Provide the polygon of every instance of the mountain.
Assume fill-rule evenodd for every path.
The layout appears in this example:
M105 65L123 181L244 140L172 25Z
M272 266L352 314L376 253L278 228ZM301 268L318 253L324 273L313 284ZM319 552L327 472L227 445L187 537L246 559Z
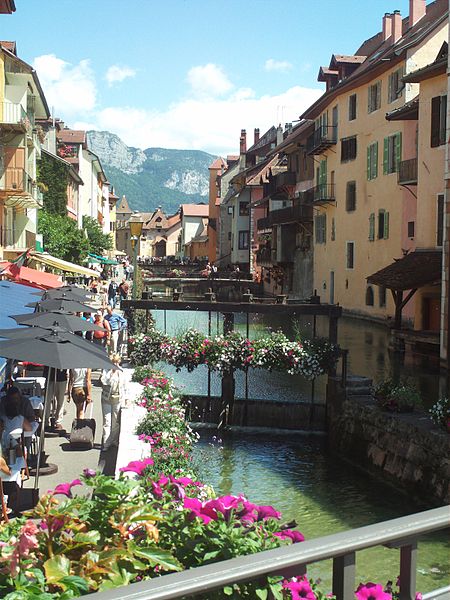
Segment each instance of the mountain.
M99 156L108 178L114 186L115 193L120 196L125 194L132 209L149 212L161 205L165 212L170 214L175 213L181 203L208 202L209 178L208 168L216 157L203 151L150 148L143 150L128 146L116 135L106 131L87 131L88 147Z

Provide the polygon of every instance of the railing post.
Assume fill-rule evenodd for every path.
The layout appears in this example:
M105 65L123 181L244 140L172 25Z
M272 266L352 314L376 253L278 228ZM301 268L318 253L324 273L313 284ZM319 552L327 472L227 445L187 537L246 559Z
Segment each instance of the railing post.
M417 549L417 541L415 540L406 545L400 547L400 567L399 586L400 592L399 596L400 600L415 600L416 590Z
M336 596L336 600L354 600L355 582L355 553L352 552L341 556L333 558L333 568L332 591Z

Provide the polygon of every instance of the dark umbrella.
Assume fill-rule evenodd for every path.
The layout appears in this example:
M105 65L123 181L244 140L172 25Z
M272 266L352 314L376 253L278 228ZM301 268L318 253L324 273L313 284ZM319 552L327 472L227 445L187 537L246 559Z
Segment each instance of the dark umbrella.
M80 301L87 300L92 294L87 290L73 286L65 286L63 287L39 292L32 294L36 296L40 296L42 300L47 299L62 299L60 298L74 299Z
M11 340L20 340L38 338L47 336L51 331L63 337L66 335L71 337L67 338L74 344L82 348L88 349L92 351L99 352L103 356L105 356L106 348L94 344L77 335L75 337L70 331L58 325L54 325L46 328L40 327L30 327L6 329L0 329L0 338L5 338ZM96 329L101 329L96 327Z
M34 307L38 311L56 311L54 310L62 311L70 313L81 312L87 312L91 313L96 312L97 309L84 304L76 300L64 299L51 299L33 303L30 303L25 306L30 307Z
M42 312L28 313L17 315L11 315L11 318L21 325L30 325L46 328L50 328L54 325L58 326L69 331L89 331L102 330L102 327L98 326L83 319L75 315L65 313L61 311L50 311L48 312Z

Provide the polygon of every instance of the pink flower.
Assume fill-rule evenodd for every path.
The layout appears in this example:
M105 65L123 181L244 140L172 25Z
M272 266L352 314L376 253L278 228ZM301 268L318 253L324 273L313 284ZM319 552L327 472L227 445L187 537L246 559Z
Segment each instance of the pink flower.
M203 520L205 524L209 523L212 520L217 520L217 514L213 507L209 506L208 507L208 503L203 503L196 498L189 498L185 497L183 504L184 508L190 510L190 517L193 518L197 517Z
M154 462L150 457L141 461L132 461L126 466L119 469L122 472L133 472L141 476L147 467L154 464Z
M266 520L270 518L280 519L281 517L281 513L277 511L271 506L266 506L262 505L264 506L258 506L256 507L257 513L257 519L258 521L262 520Z
M32 520L27 520L19 532L18 541L10 558L8 566L10 574L14 577L18 575L20 560L28 556L31 550L38 548L39 544L36 535L39 531L37 526Z
M305 575L301 578L296 578L292 581L287 582L283 582L283 588L290 590L292 600L299 600L303 598L307 600L316 600L316 596L312 589L310 584Z
M392 595L384 591L382 585L369 582L368 583L359 585L355 593L356 598L359 600L392 600Z
M281 539L291 539L293 543L303 542L305 539L303 535L299 532L294 530L286 529L286 530L274 533L276 534L273 534Z
M54 495L58 494L67 496L68 498L72 498L72 494L71 489L75 486L82 485L81 481L78 479L76 479L71 482L57 485L54 489L53 492Z

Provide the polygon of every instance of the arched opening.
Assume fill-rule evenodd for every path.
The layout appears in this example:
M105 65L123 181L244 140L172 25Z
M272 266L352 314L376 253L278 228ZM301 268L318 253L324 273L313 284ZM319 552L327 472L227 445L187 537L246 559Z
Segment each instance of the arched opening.
M367 306L374 306L374 295L373 288L370 286L368 286L366 290L366 302L365 302Z

